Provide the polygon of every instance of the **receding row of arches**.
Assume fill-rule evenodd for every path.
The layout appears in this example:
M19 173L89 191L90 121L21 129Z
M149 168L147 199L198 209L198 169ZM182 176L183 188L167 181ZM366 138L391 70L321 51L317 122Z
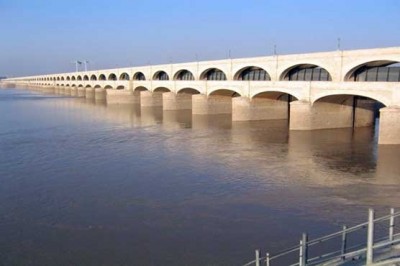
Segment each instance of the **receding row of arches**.
M384 61L374 61L362 64L350 70L345 76L345 81L378 82L400 82L400 62L383 60ZM284 70L278 80L285 81L332 81L332 76L326 69L314 64L299 64ZM77 81L93 81L98 80L103 81L108 80L112 81L123 80L146 80L148 79L143 72L136 72L131 76L129 73L125 72L118 76L114 73L109 74L91 75L71 75L66 76L29 79L29 81ZM267 81L271 80L270 74L263 68L256 66L249 66L241 69L233 76L233 80L260 81ZM176 72L171 78L166 71L158 71L149 79L156 80L178 80L191 81L196 79L192 72L186 69L183 69ZM227 75L221 69L215 68L209 68L200 74L200 80L209 80L220 81L227 80Z

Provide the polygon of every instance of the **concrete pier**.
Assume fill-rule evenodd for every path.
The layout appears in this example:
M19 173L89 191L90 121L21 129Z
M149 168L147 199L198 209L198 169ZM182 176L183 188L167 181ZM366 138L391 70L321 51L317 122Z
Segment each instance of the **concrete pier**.
M99 88L95 88L94 91L94 97L96 101L106 101L106 89Z
M145 91L141 91L140 94L140 105L143 107L161 107L163 104L163 98L162 96L164 92L155 92Z
M282 101L273 99L259 98L254 98L251 100L247 97L233 97L232 100L232 121L240 121L263 120L273 120L288 119L288 112L289 110L287 101Z
M400 107L388 107L380 109L380 114L379 135L379 144L400 144Z
M192 95L192 114L197 115L202 115L225 114L232 114L232 98L228 96L207 96L203 94Z
M86 92L85 88L81 87L78 87L77 90L77 96L80 97L85 97L86 93Z
M188 94L184 93L177 94L172 92L166 92L162 94L163 99L163 110L167 111L184 110L188 110L192 109L192 94Z
M139 96L134 94L132 91L128 90L107 90L107 94L106 96L107 100L107 104L134 104L138 102L137 97L140 97L140 94Z
M95 97L95 89L93 88L85 88L85 98L90 99L94 99Z

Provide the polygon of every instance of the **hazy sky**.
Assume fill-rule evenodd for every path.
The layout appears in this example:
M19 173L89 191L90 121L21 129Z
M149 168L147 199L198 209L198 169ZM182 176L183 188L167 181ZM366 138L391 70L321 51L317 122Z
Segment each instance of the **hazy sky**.
M47 0L0 0L0 75L16 76L73 71L75 66L71 62L76 59L91 61L90 69L94 69L175 62L194 61L197 53L199 60L219 59L227 57L230 49L233 58L266 55L272 54L275 43L278 54L336 50L337 38L341 37L343 49L351 49L396 46L400 46L400 0L394 0L203 0L171 0L167 1L155 0L130 1L74 0L65 1Z

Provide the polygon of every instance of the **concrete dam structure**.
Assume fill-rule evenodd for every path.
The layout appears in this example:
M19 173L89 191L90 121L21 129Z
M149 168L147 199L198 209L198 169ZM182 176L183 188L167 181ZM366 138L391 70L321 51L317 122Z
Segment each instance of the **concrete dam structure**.
M6 79L1 82L2 86L22 86L79 97L85 97L113 104L139 104L144 107L162 106L163 110L176 110L191 109L193 115L232 114L232 121L266 120L289 119L289 130L309 130L373 126L379 109L379 144L400 144L400 47L327 52L259 57L158 65L33 76Z

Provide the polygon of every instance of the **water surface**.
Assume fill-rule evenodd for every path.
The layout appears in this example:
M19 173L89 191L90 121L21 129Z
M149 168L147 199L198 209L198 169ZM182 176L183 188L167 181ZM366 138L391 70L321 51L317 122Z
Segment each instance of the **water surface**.
M251 259L255 248L273 252L298 243L302 232L307 231L316 236L338 230L343 223L350 225L365 221L368 207L375 207L379 214L387 213L389 207L400 207L400 146L377 146L375 130L368 128L289 132L286 121L231 122L229 116L192 116L190 111L164 112L158 108L141 108L137 106L112 106L87 100L58 95L48 95L21 89L0 89L0 265L239 265Z

